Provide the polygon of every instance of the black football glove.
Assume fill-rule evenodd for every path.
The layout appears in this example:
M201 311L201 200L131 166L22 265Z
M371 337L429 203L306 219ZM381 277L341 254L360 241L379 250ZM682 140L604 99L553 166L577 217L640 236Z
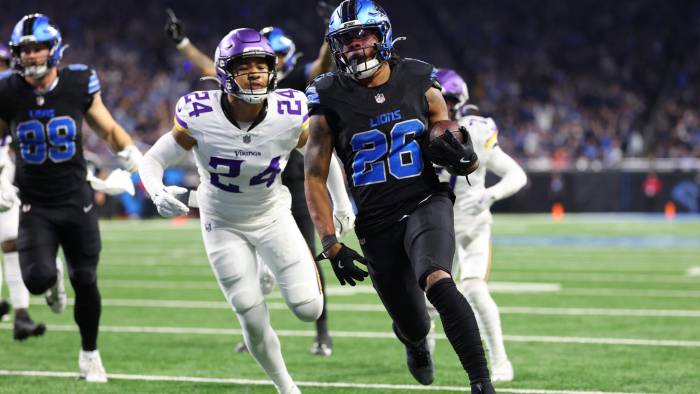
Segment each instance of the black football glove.
M326 259L330 260L333 270L341 285L345 285L347 283L352 286L356 285L355 281L363 281L368 275L368 273L359 268L354 262L356 261L366 266L367 264L366 260L357 252L341 243L341 248L334 257L327 256L323 253L316 257L316 261L320 261Z
M166 12L168 17L164 29L166 34L176 45L182 42L185 38L185 29L184 25L176 16L172 9L168 8L167 7Z
M453 175L467 176L478 168L478 158L474 150L470 136L468 132L464 127L460 127L459 131L464 135L464 143L461 143L453 136L451 131L447 130L428 144L428 155L431 161L436 164L444 167Z

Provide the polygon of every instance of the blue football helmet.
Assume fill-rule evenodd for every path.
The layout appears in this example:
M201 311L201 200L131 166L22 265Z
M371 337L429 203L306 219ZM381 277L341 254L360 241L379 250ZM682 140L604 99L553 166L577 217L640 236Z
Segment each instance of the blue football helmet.
M59 30L48 17L42 14L37 13L33 14L25 15L15 26L12 32L10 43L10 47L12 52L14 68L22 75L34 78L40 78L47 74L51 68L57 66L61 58L65 48L62 44L62 38ZM36 43L46 43L49 48L49 55L46 64L26 66L22 64L20 53L23 45Z
M281 70L278 71L277 76L277 80L280 81L292 71L296 65L298 58L302 56L301 52L297 54L295 45L292 39L288 37L280 27L271 27L262 28L260 32L269 42L269 43L276 55L283 55Z
M384 62L390 59L393 49L391 24L387 15L383 8L371 0L344 0L335 10L329 20L328 32L326 38L339 71L349 75L356 79L364 79L372 76ZM380 41L374 45L375 52L372 58L359 59L355 58L349 59L343 51L343 44L347 44L355 37L362 37L369 31L376 32Z

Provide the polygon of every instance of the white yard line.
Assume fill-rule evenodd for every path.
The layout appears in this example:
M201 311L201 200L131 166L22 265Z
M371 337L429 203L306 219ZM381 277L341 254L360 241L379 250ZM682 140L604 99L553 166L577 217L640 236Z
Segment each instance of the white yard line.
M558 343L581 344L668 347L700 347L700 341L623 338L568 337L560 336L530 336L504 335L505 341L536 343ZM242 335L242 330L233 328L180 327L152 326L117 326L101 325L100 331L120 334L127 333L189 335L218 335L237 336ZM333 337L342 338L395 339L393 332L339 331L332 331ZM310 330L275 330L278 336L289 337L314 337L317 332ZM77 327L73 325L50 324L47 329L51 331L70 332L77 331ZM6 323L0 323L0 330L11 330L13 325ZM437 334L436 338L442 340L447 338L442 334Z
M699 277L700 275L700 266L691 266L693 267L689 267L687 271L687 275L691 277Z
M580 288L564 287L561 292L557 294L566 296L571 295L580 296L578 295L588 296L611 297L642 297L665 298L700 298L700 291L688 290L672 290L650 289L635 289L613 288Z
M109 373L108 378L116 380L145 381L173 382L206 383L240 385L248 386L255 385L271 386L273 382L266 380L228 378L215 378L161 375L121 374ZM469 392L469 388L457 386L426 386L399 384L383 384L336 382L297 381L296 384L301 387L336 388L370 389L393 390L434 391ZM527 394L534 394L538 393L547 394L642 394L640 393L629 393L594 391L562 390L528 389L506 388L499 388L498 391L502 393ZM79 374L74 372L28 371L0 370L0 376L48 377L55 378L78 378Z
M700 318L700 310L679 310L645 309L599 308L574 308L552 307L515 307L501 306L499 310L503 314L553 315L558 316L610 316L625 317L629 316L644 317L677 317ZM102 299L102 305L120 307L208 309L228 309L231 307L226 302L220 301L165 300L137 299ZM328 308L333 311L368 312L385 312L384 307L380 304L329 303ZM289 308L286 304L278 302L267 302L268 308L275 310L285 310ZM35 297L31 300L33 304L43 304L44 300ZM73 304L73 299L69 299L69 304Z

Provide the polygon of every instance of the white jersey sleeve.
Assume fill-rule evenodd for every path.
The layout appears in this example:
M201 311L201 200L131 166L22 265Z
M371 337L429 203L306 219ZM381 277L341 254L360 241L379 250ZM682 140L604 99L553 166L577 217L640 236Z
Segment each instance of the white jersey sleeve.
M241 129L227 117L221 105L222 91L194 92L182 97L177 103L175 120L176 128L187 133L198 142L193 149L201 183L197 193L197 199L201 209L206 210L208 214L238 222L255 220L281 209L289 209L291 202L288 190L281 183L281 174L287 163L290 152L296 147L307 119L306 100L304 93L290 89L285 89L269 93L265 115L246 129Z

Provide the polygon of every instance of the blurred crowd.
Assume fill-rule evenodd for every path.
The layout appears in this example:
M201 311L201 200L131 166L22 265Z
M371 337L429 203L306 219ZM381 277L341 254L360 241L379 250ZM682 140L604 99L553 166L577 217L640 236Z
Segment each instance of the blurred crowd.
M460 0L402 2L398 0L379 1L389 13L394 26L394 37L405 36L409 39L396 44L401 55L423 59L436 65L453 68L462 74L470 87L472 103L479 106L483 114L494 117L500 129L502 147L518 159L548 160L555 165L565 166L582 159L597 161L607 166L614 166L626 157L700 157L700 3L639 0L562 2L557 0L528 1L506 0L464 2ZM186 34L206 53L212 53L220 37L234 27L282 26L305 54L301 61L315 59L325 28L315 12L316 0L298 0L292 8L287 1L266 0L226 2L203 0L196 2L140 1L98 2L27 0L9 2L0 16L0 32L8 41L12 26L27 12L43 12L55 20L70 48L65 52L64 63L85 63L97 68L105 101L118 121L147 147L172 125L173 107L179 96L194 88L212 88L179 54L163 32L166 7L171 7L186 24ZM88 142L98 154L107 149L91 137Z

